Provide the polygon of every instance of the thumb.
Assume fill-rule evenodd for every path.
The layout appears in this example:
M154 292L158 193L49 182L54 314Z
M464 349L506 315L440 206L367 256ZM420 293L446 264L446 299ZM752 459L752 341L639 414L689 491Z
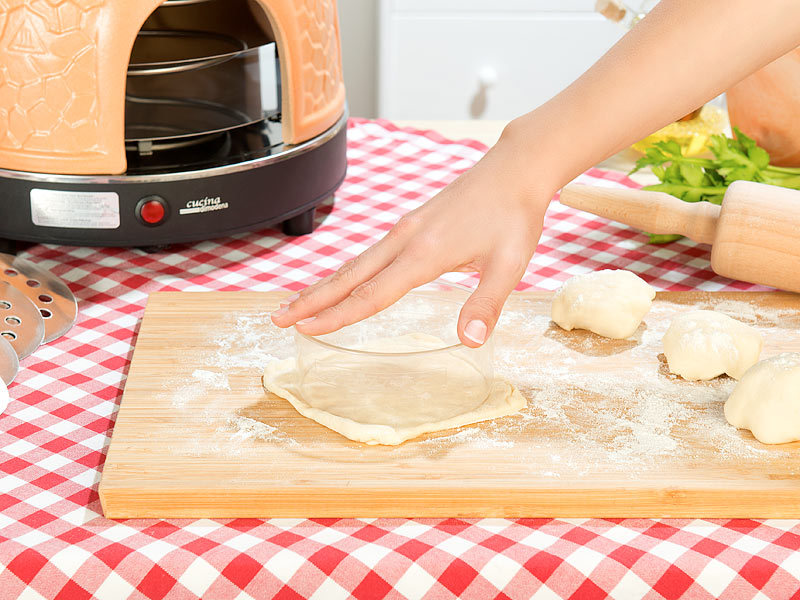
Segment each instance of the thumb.
M486 341L493 330L501 314L504 303L523 275L496 267L483 273L479 285L463 306L458 321L458 335L463 344L470 347L479 347Z

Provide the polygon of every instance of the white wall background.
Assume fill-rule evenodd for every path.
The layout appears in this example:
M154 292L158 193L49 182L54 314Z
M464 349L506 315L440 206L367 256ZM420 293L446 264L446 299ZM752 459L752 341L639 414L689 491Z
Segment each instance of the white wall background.
M343 55L344 75L351 115L362 117L384 117L392 119L477 119L506 120L530 110L554 95L582 73L626 31L620 26L609 22L594 11L595 0L338 0Z
M378 0L339 0L338 7L342 47L344 76L351 116L359 117L377 117L377 71L378 37Z

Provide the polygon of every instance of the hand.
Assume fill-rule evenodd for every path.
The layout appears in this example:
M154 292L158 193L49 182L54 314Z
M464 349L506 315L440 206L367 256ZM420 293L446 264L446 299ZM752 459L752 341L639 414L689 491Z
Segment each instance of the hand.
M293 297L272 315L273 322L280 327L296 326L299 332L311 335L328 333L368 317L391 305L410 290L450 271L479 272L481 282L461 310L458 325L458 336L466 346L477 347L484 342L495 326L507 297L523 276L540 238L544 212L555 190L540 182L528 183L533 166L520 160L523 155L512 141L513 135L504 132L504 137L479 163L422 206L404 216L386 236L355 259L346 263L334 274L314 284Z
M794 0L754 3L747 0L662 0L647 16L580 78L547 103L511 123L497 144L476 166L421 207L402 218L386 237L332 275L304 290L271 316L275 324L284 328L296 324L301 333L316 335L330 332L380 311L412 289L448 271L478 271L481 283L461 311L458 326L459 339L468 346L479 346L493 329L506 298L522 276L539 240L545 207L556 190L593 165L704 103L754 70L797 47L800 36L800 2ZM748 35L729 35L738 31L748 31Z

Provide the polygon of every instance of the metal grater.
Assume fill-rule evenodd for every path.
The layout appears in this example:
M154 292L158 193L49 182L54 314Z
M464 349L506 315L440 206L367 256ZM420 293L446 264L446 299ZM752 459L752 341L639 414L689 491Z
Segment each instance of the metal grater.
M78 312L76 299L68 287L62 280L27 260L0 252L0 281L5 281L22 293L37 307L44 322L44 337L41 343L48 343L58 338L68 331L76 321Z
M4 381L6 385L10 385L16 376L19 366L19 362L18 357L11 344L2 337L0 337L0 378Z
M23 293L4 281L0 281L0 336L6 339L11 345L21 360L31 354L42 344L45 333L44 320L38 309Z

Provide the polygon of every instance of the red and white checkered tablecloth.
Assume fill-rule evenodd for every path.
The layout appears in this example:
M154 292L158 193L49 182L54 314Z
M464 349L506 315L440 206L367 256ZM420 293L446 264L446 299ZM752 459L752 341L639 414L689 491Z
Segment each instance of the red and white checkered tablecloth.
M711 598L790 598L800 590L800 523L796 521L716 520L402 519L147 520L109 521L102 517L97 487L147 294L159 290L297 290L323 276L379 238L400 215L420 204L480 158L485 148L475 141L450 142L433 133L399 129L386 122L354 120L349 129L349 174L334 203L321 209L314 235L290 239L273 230L173 248L171 252L148 254L137 250L34 246L23 255L65 279L80 300L81 318L68 335L29 356L10 391L13 399L0 424L0 599L41 599L274 598L357 599L472 598ZM646 246L644 235L553 203L539 249L519 288L554 289L570 275L612 265L636 271L659 289L752 289L756 287L716 277L709 269L708 250L686 240L657 248ZM624 176L592 169L582 180L601 185L634 185Z

